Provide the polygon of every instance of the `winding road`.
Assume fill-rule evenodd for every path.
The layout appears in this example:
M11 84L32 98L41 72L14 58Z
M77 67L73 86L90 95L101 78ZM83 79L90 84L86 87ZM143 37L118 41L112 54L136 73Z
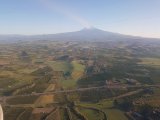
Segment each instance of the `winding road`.
M158 84L156 85L114 85L106 86L108 85L102 86L94 87L80 88L68 90L58 90L51 92L36 93L28 94L20 95L4 96L0 97L0 102L2 103L6 103L3 101L6 101L6 99L14 98L18 97L33 96L48 95L54 94L67 93L65 94L69 93L78 92L82 92L90 90L97 90L106 88L107 89L118 89L133 88L143 88L156 87L160 87L160 85Z

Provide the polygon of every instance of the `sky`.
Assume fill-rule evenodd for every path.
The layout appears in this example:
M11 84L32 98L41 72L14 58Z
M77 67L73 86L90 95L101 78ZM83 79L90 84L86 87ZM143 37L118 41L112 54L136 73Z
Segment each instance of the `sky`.
M39 34L50 34L66 32L75 31L85 28L89 28L94 27L107 31L115 32L130 35L149 37L155 37L160 38L160 0L0 0L0 34L22 34L26 35Z

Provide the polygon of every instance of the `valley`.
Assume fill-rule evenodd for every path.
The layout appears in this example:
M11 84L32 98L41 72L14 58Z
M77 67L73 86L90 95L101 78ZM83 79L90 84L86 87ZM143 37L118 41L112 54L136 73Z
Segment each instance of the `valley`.
M158 117L158 111L160 107L159 97L160 93L160 53L160 42L156 40L151 44L149 40L137 39L133 41L129 39L128 40L110 41L111 40L103 41L92 40L85 41L71 40L63 40L59 41L53 40L17 41L19 42L0 44L0 102L2 106L5 120L118 120L131 120L137 117L135 113L139 114L144 117L146 117L143 113L143 108L152 108L148 115L152 118L153 116L152 111L156 111L153 117Z

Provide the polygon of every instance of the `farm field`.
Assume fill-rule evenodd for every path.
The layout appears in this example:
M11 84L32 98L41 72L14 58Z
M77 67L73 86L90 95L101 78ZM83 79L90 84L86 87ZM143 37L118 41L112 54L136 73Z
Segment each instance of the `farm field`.
M140 64L149 66L153 67L160 68L160 58L142 58L139 60L141 60Z
M136 44L120 42L116 43L108 42L109 43L97 42L69 42L67 43L63 41L46 41L45 43L31 42L27 44L22 43L10 44L10 50L9 48L2 54L10 54L6 56L2 55L0 66L0 101L4 110L4 115L8 120L15 119L23 120L24 116L26 120L40 120L44 119L49 120L54 117L58 120L129 120L127 112L131 115L136 111L141 114L141 107L145 106L146 104L154 110L159 104L159 97L160 95L158 87L160 82L159 77L160 70L158 53L153 54L154 48L150 48L150 53L146 54L147 48L150 45L143 44L136 48ZM140 88L141 92L135 92L135 94L129 94L133 91L139 90ZM140 49L144 49L143 52L139 52ZM135 86L132 88L126 88L131 86ZM11 56L13 56L13 60L11 60ZM11 113L15 110L15 114ZM59 47L60 44L63 47ZM152 86L147 88L146 86ZM20 48L19 46L24 46Z
M95 108L103 111L103 113L104 111L107 117L107 119L114 120L118 120L116 119L123 120L128 120L128 118L126 117L124 112L115 108L114 109L113 102L114 101L108 100L103 100L105 101L101 101L98 103L94 104L90 104L86 103L88 104L82 103L78 104L78 105L86 107ZM88 115L90 120L91 118L89 117L93 117L95 114L92 110L92 112L87 110L83 110L84 115L85 114L87 114L87 117ZM88 113L89 111L89 115Z

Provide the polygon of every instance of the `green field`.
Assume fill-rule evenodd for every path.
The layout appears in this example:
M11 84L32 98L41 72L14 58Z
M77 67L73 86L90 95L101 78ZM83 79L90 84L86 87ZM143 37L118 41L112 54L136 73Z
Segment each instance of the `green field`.
M71 63L61 62L57 62L56 61L55 66L57 65L56 69L57 68L56 70L65 70L65 72L70 72L71 74L71 76L69 78L60 80L60 83L63 87L65 89L70 88L68 89L74 88L76 87L76 83L79 78L83 76L85 68L85 66L81 64L77 61L72 61ZM60 64L62 65L58 66ZM54 65L53 67L54 68Z
M71 72L72 68L72 66L69 62L63 61L50 61L45 64L50 65L48 66L52 67L53 70L57 71L70 72Z
M69 89L77 87L76 86L76 81L72 79L69 79L65 80L60 80L60 84L62 85L64 89Z
M78 109L80 112L81 113L89 120L102 120L103 118L103 114L99 112L89 109L82 108L78 108Z
M82 77L83 74L85 69L85 66L79 63L77 62L79 61L72 61L73 70L72 73L72 78L75 80L80 79L78 78Z
M78 104L78 105L86 107L91 107L99 109L106 113L108 120L127 120L129 119L125 116L124 112L118 109L114 108L113 103L113 101L109 100L106 100L102 101L98 102L100 103L91 104L93 103L88 104L90 103L82 103ZM86 114L88 114L88 112L89 112L89 114L89 116L92 116L90 117L94 116L95 113L91 112L84 110L86 111L83 111L85 115Z

